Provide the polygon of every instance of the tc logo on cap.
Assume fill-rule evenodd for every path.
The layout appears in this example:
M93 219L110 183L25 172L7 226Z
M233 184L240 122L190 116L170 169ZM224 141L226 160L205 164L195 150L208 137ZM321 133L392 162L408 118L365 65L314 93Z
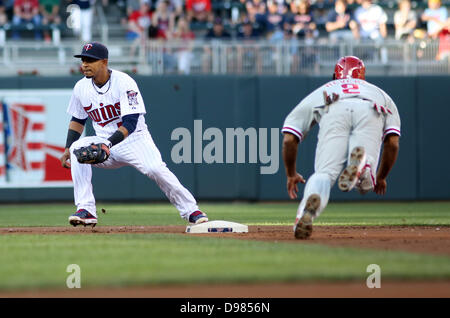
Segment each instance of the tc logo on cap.
M100 43L96 42L93 42L83 45L82 53L77 55L74 55L74 57L79 58L86 57L96 59L108 59L108 51L106 47Z

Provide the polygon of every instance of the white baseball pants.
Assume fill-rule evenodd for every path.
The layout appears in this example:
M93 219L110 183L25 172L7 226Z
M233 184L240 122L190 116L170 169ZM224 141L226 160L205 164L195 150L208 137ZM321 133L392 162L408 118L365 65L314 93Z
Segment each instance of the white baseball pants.
M71 17L73 25L73 28L76 34L79 35L81 34L81 39L83 42L87 42L91 41L92 35L92 29L93 13L94 13L92 8L82 9L78 9L71 11Z
M96 205L91 181L92 177L92 166L107 169L114 169L125 166L132 166L145 175L154 180L170 201L178 210L183 219L188 220L190 214L198 209L197 202L191 193L185 188L182 185L174 174L170 171L162 160L161 155L150 134L147 130L137 132L133 132L130 136L120 143L112 147L109 159L101 164L92 165L79 163L72 150L95 143L104 143L105 139L97 136L93 136L82 138L72 144L70 151L71 172L74 185L74 198L77 209L86 209L93 215L97 217ZM120 183L114 186L120 186Z
M361 146L365 148L367 160L366 164L371 171L372 177L375 176L379 158L384 124L384 117L373 109L373 102L366 101L359 99L349 99L335 102L329 107L329 111L323 114L319 124L318 143L317 143L315 159L315 172L308 180L305 187L303 197L297 211L297 217L302 218L307 198L312 194L318 194L321 199L320 207L316 213L317 218L328 203L331 188L340 174L354 147Z

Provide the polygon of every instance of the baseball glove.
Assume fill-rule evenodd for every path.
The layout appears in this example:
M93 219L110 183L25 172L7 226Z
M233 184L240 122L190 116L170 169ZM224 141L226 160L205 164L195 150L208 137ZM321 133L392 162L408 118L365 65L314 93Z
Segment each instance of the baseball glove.
M101 163L105 161L109 158L110 154L109 148L106 144L100 143L96 144L92 143L91 145L84 147L79 148L74 150L74 155L76 156L79 163L88 164L97 164Z

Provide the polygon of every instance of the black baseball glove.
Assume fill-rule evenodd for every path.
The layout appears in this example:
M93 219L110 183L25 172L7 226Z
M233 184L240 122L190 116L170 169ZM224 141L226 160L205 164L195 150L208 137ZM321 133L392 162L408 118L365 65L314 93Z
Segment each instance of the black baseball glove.
M105 161L109 158L110 154L109 148L106 144L102 143L94 144L93 142L91 145L84 147L79 148L74 150L74 155L76 156L79 163L88 164L97 164L101 163Z

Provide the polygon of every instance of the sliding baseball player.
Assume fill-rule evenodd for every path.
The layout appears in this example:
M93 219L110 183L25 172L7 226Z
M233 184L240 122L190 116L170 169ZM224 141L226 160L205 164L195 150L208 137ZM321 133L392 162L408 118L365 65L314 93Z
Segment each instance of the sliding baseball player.
M331 188L337 179L340 190L346 192L356 188L362 195L372 190L381 195L385 194L387 186L386 179L397 158L399 146L400 126L400 118L395 103L383 90L365 81L365 65L359 58L352 56L340 58L335 67L333 80L318 88L300 102L290 113L285 120L282 130L284 134L283 147L283 158L287 176L287 190L291 199L296 199L298 191L298 183L305 183L303 176L297 172L296 163L298 144L303 141L313 124L319 124L319 129L315 160L315 172L306 183L302 200L297 211L297 216L294 227L295 238L302 239L310 237L312 233L312 223L327 206ZM378 167L380 149L383 144L380 166Z

